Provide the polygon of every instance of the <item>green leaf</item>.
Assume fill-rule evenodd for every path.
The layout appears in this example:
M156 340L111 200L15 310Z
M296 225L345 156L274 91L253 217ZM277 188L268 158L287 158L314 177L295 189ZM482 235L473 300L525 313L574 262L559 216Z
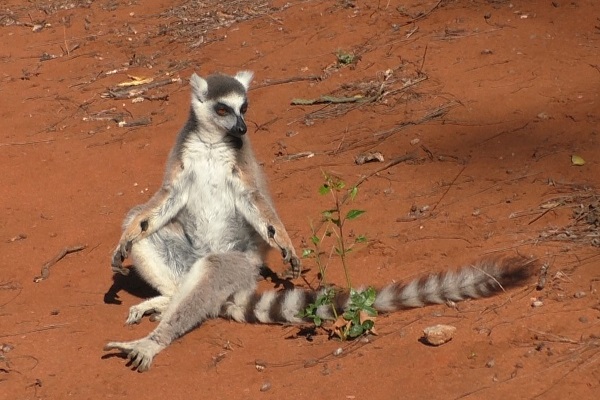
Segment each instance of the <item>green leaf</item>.
M362 292L365 293L368 305L372 305L374 302L375 301L377 292L376 291L373 287L368 287L366 291Z
M318 245L320 242L320 238L318 236L314 235L310 237L311 242L315 245Z
M319 194L324 195L325 195L331 192L331 187L327 184L323 184L319 189Z
M307 249L303 249L302 256L302 258L307 258L311 256L314 252L314 251L315 250L306 248Z
M377 316L377 310L370 306L366 306L366 305L361 309L368 313L371 316Z
M370 320L367 320L363 322L362 326L364 330L364 331L368 331L372 329L374 325L374 321Z
M315 315L313 319L314 324L318 327L321 326L322 323L322 319L318 316Z
M348 321L352 321L355 316L356 312L355 311L347 310L342 314L342 315L344 319Z
M351 220L356 218L362 214L366 212L363 210L351 209L353 210L349 210L346 216L346 219Z
M363 243L367 242L367 237L364 235L360 235L355 238L355 243Z
M358 193L358 188L357 186L353 186L349 191L349 196L351 200L354 200Z
M338 191L344 188L345 186L345 182L344 182L340 180L340 181L335 182L334 188Z
M358 324L352 324L348 330L347 335L347 336L355 338L363 334L364 333L364 329L362 325Z

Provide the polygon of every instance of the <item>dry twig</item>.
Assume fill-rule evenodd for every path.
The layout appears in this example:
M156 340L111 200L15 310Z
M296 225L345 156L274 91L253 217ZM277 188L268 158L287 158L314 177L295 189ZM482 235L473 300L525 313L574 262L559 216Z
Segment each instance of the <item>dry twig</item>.
M50 271L50 267L51 267L63 258L68 254L75 252L81 251L87 247L87 245L79 245L71 247L66 247L62 250L52 259L43 265L41 269L41 274L33 279L34 282L37 283L48 278Z

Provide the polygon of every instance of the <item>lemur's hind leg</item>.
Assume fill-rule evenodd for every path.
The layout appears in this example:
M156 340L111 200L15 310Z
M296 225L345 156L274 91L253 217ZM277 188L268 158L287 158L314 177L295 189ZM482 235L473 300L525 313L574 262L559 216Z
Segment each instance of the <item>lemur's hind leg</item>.
M182 230L170 223L152 235L133 244L131 254L136 272L141 276L143 280L160 293L160 295L144 301L137 305L131 307L126 322L128 324L138 323L144 315L152 313L160 314L166 309L181 282L183 276L198 257Z
M223 304L236 293L254 291L259 271L260 261L243 253L235 252L220 254L211 254L198 260L184 277L179 289L173 296L162 316L160 323L153 332L143 339L129 342L110 342L105 346L105 350L117 349L125 353L131 361L131 366L141 372L149 369L153 359L157 354L175 340L207 319L219 316Z

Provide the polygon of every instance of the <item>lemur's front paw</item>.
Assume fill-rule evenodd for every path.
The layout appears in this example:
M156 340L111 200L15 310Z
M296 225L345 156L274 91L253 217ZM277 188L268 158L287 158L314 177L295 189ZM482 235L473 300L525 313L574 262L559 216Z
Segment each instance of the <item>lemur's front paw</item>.
M285 262L289 264L289 268L286 270L285 275L295 279L299 277L301 273L301 261L296 255L293 249L282 249L282 256Z
M273 247L278 247L281 251L284 262L289 264L290 266L283 276L287 277L298 278L301 272L301 264L300 260L296 255L295 251L287 234L284 229L280 229L279 236L283 235L283 241L280 243L276 236L277 232L273 225L267 225L267 235L270 240L269 244Z
M119 273L123 275L129 275L129 269L123 267L123 262L128 256L132 246L131 240L126 242L121 242L117 247L114 252L112 257L111 268L114 273Z

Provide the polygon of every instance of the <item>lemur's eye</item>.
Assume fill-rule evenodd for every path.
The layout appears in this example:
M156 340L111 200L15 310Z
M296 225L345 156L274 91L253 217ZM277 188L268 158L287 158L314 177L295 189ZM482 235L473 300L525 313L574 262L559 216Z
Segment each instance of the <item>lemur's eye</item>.
M248 106L247 103L244 103L241 108L240 111L243 114L245 114L247 111Z
M229 114L229 112L227 108L221 105L218 105L215 109L216 113L220 116L225 116Z

